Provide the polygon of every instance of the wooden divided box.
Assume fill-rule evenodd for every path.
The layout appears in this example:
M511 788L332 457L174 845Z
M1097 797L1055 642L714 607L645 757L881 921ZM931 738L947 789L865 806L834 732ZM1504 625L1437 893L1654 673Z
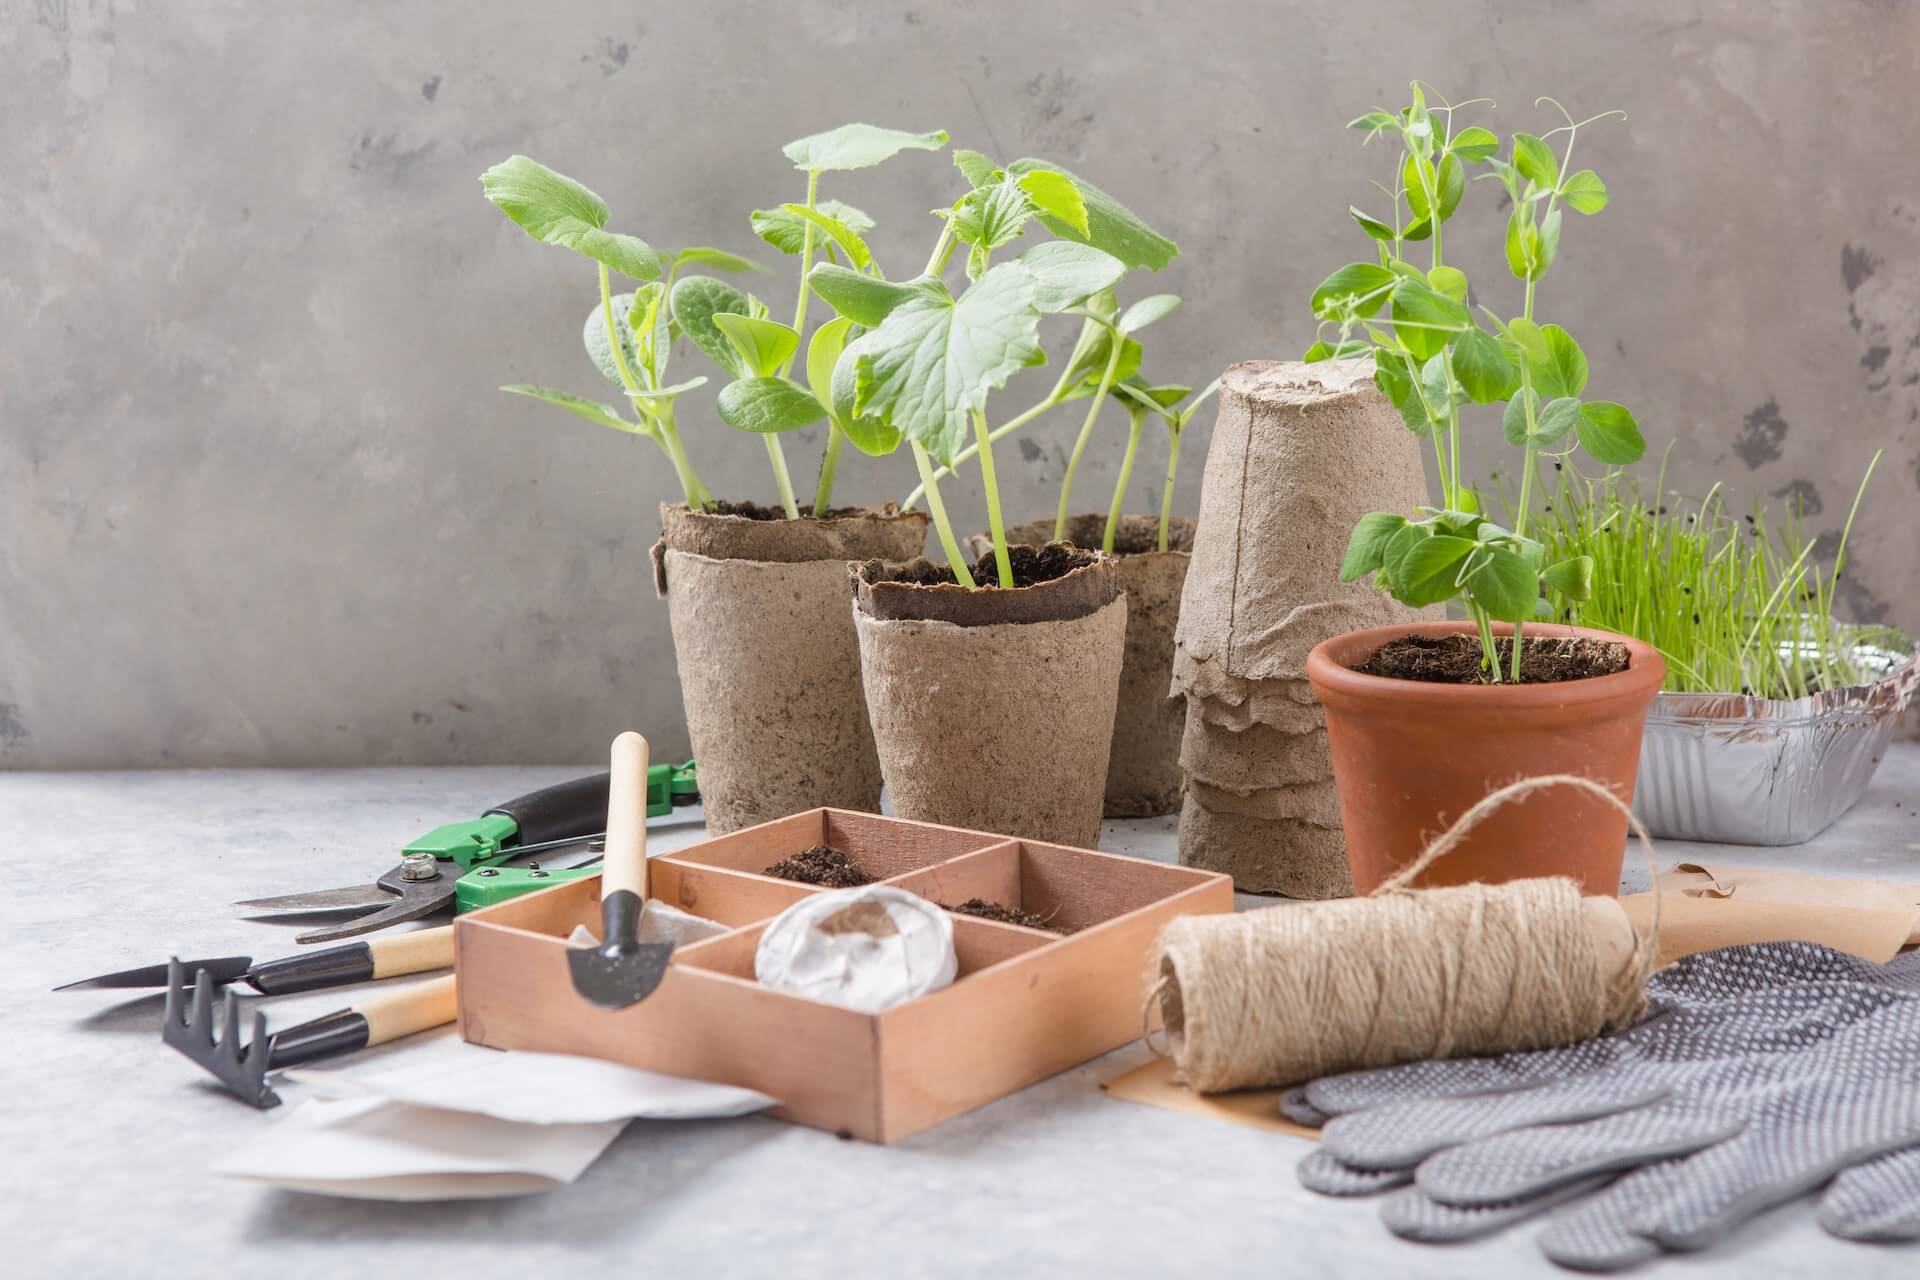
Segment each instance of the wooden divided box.
M665 1073L750 1087L780 1099L785 1119L872 1141L894 1142L1140 1037L1146 973L1160 926L1178 915L1231 911L1230 877L1132 858L848 811L821 808L733 833L650 861L651 896L729 927L731 932L676 949L661 985L644 1002L616 1012L593 1006L572 989L565 940L578 924L600 931L599 878L582 879L460 918L455 929L461 1035L488 1046L595 1056ZM765 987L754 981L754 953L764 927L784 908L822 889L764 875L770 864L821 843L840 849L870 875L949 907L976 898L1033 913L1049 921L1047 931L954 914L959 977L946 988L874 1015Z

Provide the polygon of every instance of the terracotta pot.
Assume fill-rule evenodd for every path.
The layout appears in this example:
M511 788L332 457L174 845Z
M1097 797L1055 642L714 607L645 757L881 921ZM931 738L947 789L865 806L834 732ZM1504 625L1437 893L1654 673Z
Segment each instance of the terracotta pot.
M1062 546L1078 563L1066 574L1029 587L964 589L950 582L934 584L947 570L923 559L902 566L872 562L853 568L854 619L869 716L893 812L905 818L1085 847L1098 840L1126 632L1127 609L1110 557ZM976 581L993 581L991 555L976 567ZM1035 548L1021 547L1015 558L1039 555Z
M653 550L657 591L668 600L679 678L709 829L718 834L823 805L878 812L881 778L860 681L859 652L847 601L847 565L873 557L903 561L920 553L929 519L923 512L839 508L824 518L792 521L690 511L683 503L661 507L662 537Z
M1351 669L1396 637L1473 633L1470 621L1375 627L1332 638L1314 647L1307 661L1308 678L1323 706L1355 891L1366 894L1413 858L1466 809L1500 786L1524 777L1555 773L1584 774L1631 801L1645 716L1665 676L1665 663L1649 645L1627 637L1564 626L1530 624L1527 638L1580 636L1625 644L1631 664L1621 673L1583 680L1515 685L1463 685L1417 682L1362 674ZM1626 816L1592 796L1549 789L1504 807L1476 827L1459 847L1420 876L1419 884L1433 886L1557 875L1572 876L1589 896L1617 894L1628 827ZM1513 627L1497 623L1496 634L1510 637Z
M1115 573L1127 601L1127 630L1118 701L1109 755L1103 815L1110 819L1170 815L1179 809L1181 791L1180 745L1184 722L1184 697L1171 692L1175 629L1196 529L1194 520L1176 517L1169 521L1169 550L1158 551L1158 517L1123 515L1115 534ZM1091 551L1102 546L1107 520L1105 513L1086 513L1069 517L1066 541ZM1040 546L1051 540L1054 520L1027 522L1006 530L1010 543ZM967 550L978 557L992 550L989 536L978 533L967 540Z

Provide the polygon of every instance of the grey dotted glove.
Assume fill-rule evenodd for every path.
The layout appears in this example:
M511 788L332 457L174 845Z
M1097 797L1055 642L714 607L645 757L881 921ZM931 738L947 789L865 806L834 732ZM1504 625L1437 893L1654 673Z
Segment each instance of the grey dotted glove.
M1541 1249L1556 1262L1593 1271L1629 1266L1662 1251L1703 1248L1759 1212L1832 1181L1819 1217L1833 1234L1863 1239L1919 1239L1920 1149L1920 954L1881 966L1810 944L1786 943L1731 948L1684 959L1649 982L1650 1015L1629 1029L1560 1049L1490 1058L1416 1063L1315 1081L1282 1104L1297 1119L1327 1118L1321 1148L1300 1163L1302 1183L1329 1194L1360 1194L1414 1182L1387 1202L1382 1217L1398 1235L1430 1241L1469 1239L1573 1199L1580 1201L1542 1234Z

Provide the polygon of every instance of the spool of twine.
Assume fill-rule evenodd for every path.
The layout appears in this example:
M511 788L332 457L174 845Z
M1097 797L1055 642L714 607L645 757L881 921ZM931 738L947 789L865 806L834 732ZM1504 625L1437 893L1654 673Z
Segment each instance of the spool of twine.
M1485 796L1399 873L1366 898L1269 908L1235 915L1179 917L1163 929L1148 1010L1157 1002L1178 1078L1200 1092L1294 1084L1338 1072L1431 1058L1487 1054L1568 1044L1628 1024L1645 1010L1644 984L1654 965L1659 909L1656 895L1651 933L1637 938L1613 898L1584 899L1573 879L1557 877L1433 889L1409 889L1412 879L1459 845L1468 832L1498 808L1550 787L1571 786L1596 795L1626 814L1652 869L1654 848L1644 827L1614 792L1586 777L1560 774L1524 779Z

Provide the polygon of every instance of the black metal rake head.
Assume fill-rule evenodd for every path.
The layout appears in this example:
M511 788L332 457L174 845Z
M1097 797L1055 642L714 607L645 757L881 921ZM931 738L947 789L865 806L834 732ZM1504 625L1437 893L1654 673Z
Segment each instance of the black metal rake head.
M187 1004L187 987L183 967L176 957L169 962L162 1040L212 1074L226 1089L259 1110L280 1105L280 1098L264 1081L271 1062L272 1041L267 1033L265 1013L254 1010L251 1040L243 1044L240 1039L240 1000L230 988L224 995L223 1027L217 1040L214 1033L212 1011L214 977L206 969L196 969L192 985L192 1004Z

